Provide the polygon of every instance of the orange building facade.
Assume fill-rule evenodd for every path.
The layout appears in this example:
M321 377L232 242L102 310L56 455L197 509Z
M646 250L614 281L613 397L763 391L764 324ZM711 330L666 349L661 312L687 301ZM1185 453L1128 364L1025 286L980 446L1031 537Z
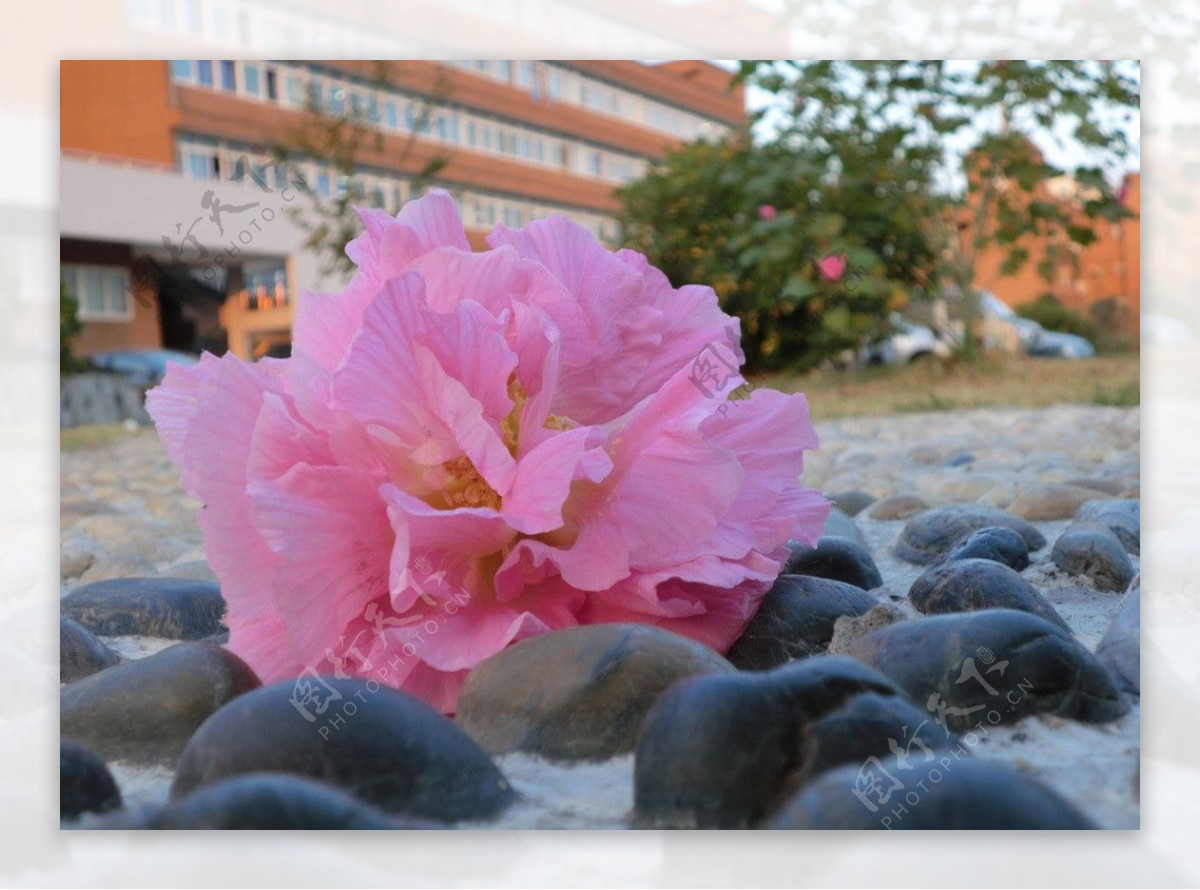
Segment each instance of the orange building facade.
M296 176L330 201L351 187L354 203L396 211L412 196L412 177L434 157L444 161L433 182L454 194L474 245L496 224L517 226L549 214L565 214L612 244L619 240L614 189L638 177L668 150L696 137L715 138L745 121L744 97L726 71L708 63L684 61L652 65L623 61L305 62L234 60L134 61L63 61L61 68L61 141L64 183L62 260L65 274L78 289L85 331L76 341L78 354L121 348L218 348L221 331L230 350L244 357L286 353L297 299L303 290L338 286L303 248L304 233L287 215ZM272 162L272 144L295 144L315 101L331 116L353 111L375 130L356 156L356 177L347 183L317 157L299 158L288 169ZM125 297L116 294L124 268Z
M1004 275L1000 269L1010 249L992 243L976 259L976 287L994 293L1012 307L1033 301L1043 294L1052 294L1066 306L1090 317L1094 306L1101 301L1113 300L1117 309L1117 330L1102 333L1136 333L1140 323L1140 173L1126 175L1121 191L1122 205L1133 215L1116 222L1102 220L1088 221L1080 208L1087 191L1068 177L1060 177L1042 185L1038 197L1067 205L1096 234L1096 240L1085 247L1071 243L1063 234L1021 237L1016 245L1028 251L1030 259L1014 275ZM1062 258L1056 265L1052 281L1047 281L1039 273L1037 265L1051 243Z

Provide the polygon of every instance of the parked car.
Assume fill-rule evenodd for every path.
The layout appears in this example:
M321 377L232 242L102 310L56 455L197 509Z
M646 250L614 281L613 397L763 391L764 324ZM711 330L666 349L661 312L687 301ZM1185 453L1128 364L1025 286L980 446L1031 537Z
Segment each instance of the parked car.
M872 365L901 365L929 358L948 358L952 352L951 347L930 328L910 321L897 314L891 316L892 333L866 346L860 353L860 363Z
M199 360L197 356L179 351L161 349L163 350L134 350L105 352L94 354L87 359L90 367L95 370L110 372L122 375L127 383L135 386L146 387L157 385L165 375L168 363L174 362L186 366L196 365Z
M1051 331L1043 331L1042 335L1029 351L1031 356L1077 359L1094 357L1095 350L1092 344L1084 337L1070 333Z

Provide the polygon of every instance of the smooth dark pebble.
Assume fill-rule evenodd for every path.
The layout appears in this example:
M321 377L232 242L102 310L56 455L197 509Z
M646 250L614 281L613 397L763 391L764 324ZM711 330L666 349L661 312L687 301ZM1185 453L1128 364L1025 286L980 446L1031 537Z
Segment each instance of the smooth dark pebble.
M77 742L67 738L60 738L60 818L66 820L75 819L86 813L102 813L119 808L122 803L121 795L114 779L103 759Z
M930 564L968 534L982 528L998 526L1010 528L1021 536L1030 552L1040 549L1046 542L1040 531L1030 523L996 508L975 504L953 504L946 506L933 508L910 518L902 531L895 548L896 555L906 561L918 564Z
M869 550L855 539L834 535L827 535L819 540L815 548L807 548L802 545L794 546L780 574L785 575L804 575L829 579L851 584L865 590L871 590L884 584L881 575Z
M457 725L491 754L520 750L555 760L598 760L633 751L644 716L660 693L679 680L696 674L734 671L729 662L713 650L697 642L648 624L602 624L567 628L538 635L507 648L476 666L468 677L458 701Z
M1058 830L1094 829L1098 827L1073 805L1045 785L1007 765L941 751L929 760L922 755L911 757L903 764L894 758L847 765L825 773L803 789L770 820L768 829L911 830L1010 830L1025 829Z
M855 489L825 495L836 507L850 517L855 516L875 501L874 497L863 491Z
M837 762L889 751L888 736L904 742L904 725L910 722L914 731L924 717L889 679L853 660L835 655L794 663L770 672L693 677L676 684L657 701L643 724L635 759L635 824L639 827L702 828L744 828L754 826L813 771ZM858 696L874 697L852 707Z
M1007 565L989 559L971 558L955 560L931 567L918 577L909 590L909 599L918 610L926 614L966 612L998 608L1022 610L1048 620L1070 633L1070 627L1054 608L1028 581Z
M1029 566L1029 551L1024 539L1013 529L1002 526L993 526L979 529L962 537L933 562L934 566L958 560L971 559L988 559L1001 563L1018 572L1022 571Z
M103 636L139 635L182 640L199 640L220 632L225 606L217 584L187 579L157 578L122 578L100 581L80 587L62 599L61 606L63 612L93 633Z
M749 625L727 653L728 660L740 670L769 670L794 660L824 654L831 640L838 617L862 615L878 604L877 600L861 588L838 581L801 575L781 575L767 594Z
M1125 548L1109 528L1098 522L1093 521L1081 522L1076 521L1060 534L1051 551L1050 558L1054 565L1068 574L1083 576L1091 580L1098 590L1114 592L1124 591L1133 579L1135 572Z
M119 655L93 634L66 615L60 615L60 682L70 683L116 664L121 660Z
M853 642L846 651L892 679L918 703L937 715L951 729L962 732L979 725L1014 722L1033 713L1047 713L1091 723L1109 722L1125 714L1130 707L1107 668L1066 630L1028 612L1005 609L988 610L940 615L889 625Z
M207 719L181 753L170 795L174 799L227 778L254 772L282 772L324 781L390 813L446 821L492 818L512 803L516 793L485 752L449 719L413 697L370 680L328 677L306 672L295 680L276 683L238 697Z
M65 686L60 697L60 725L63 735L77 739L109 759L121 759L139 763L172 763L201 723L225 703L261 685L252 670L234 654L218 646L203 642L178 643L144 658L124 662Z

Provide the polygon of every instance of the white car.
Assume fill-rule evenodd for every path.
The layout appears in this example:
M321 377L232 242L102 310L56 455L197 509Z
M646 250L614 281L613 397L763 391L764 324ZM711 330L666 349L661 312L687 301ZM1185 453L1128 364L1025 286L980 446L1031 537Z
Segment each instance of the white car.
M894 333L865 347L860 354L860 360L863 364L878 365L901 365L929 358L949 358L952 353L951 347L928 327L907 320L897 314L893 314L891 321Z

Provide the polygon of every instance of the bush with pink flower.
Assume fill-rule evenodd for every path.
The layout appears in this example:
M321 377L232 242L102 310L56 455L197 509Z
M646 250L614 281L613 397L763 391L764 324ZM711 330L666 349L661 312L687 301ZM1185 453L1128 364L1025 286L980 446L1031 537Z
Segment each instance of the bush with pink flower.
M146 403L187 491L204 503L199 515L208 559L228 604L229 646L269 682L311 671L374 677L451 712L465 674L482 660L525 637L576 624L623 621L656 624L725 652L749 622L787 555L789 538L815 544L829 509L826 500L799 484L803 451L817 446L804 397L758 388L746 400L728 400L741 385L738 322L722 312L710 287L674 287L638 253L606 250L587 231L561 217L536 221L521 230L496 229L485 252L472 253L451 196L435 191L392 216L364 210L365 232L346 249L359 270L342 294L304 294L297 307L292 358L247 363L231 355L205 356L195 368L174 366Z

